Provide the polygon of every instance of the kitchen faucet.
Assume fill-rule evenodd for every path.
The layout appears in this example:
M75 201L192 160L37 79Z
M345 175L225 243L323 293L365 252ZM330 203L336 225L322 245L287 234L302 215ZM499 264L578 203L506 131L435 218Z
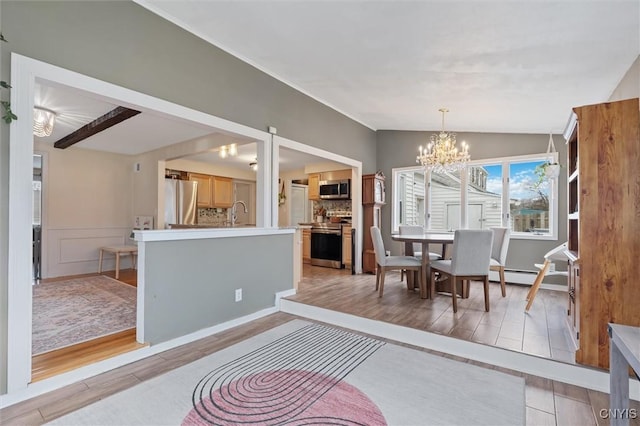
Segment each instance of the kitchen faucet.
M241 204L242 205L244 209L244 213L248 213L248 210L246 205L244 201L238 200L233 203L231 210L231 226L234 226L236 222L237 218L237 214L236 210L237 204Z

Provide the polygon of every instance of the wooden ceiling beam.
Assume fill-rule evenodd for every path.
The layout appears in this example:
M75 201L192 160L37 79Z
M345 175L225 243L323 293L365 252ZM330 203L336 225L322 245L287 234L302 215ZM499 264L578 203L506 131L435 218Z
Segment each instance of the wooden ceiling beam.
M55 142L54 145L55 148L65 149L83 140L119 123L140 113L139 111L120 106L119 106L100 117Z

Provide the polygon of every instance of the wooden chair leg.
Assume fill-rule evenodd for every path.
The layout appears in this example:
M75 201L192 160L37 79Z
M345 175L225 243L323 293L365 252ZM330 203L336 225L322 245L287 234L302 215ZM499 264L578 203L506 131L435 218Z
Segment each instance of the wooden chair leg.
M380 268L379 265L376 269L376 283L375 290L378 291L379 289L380 272Z
M457 290L456 292L458 279L454 276L450 276L451 286L452 284L452 290L451 292L452 296L452 300L453 312L456 313L457 311Z
M499 269L500 280L501 286L502 297L506 297L506 289L505 274L505 270L504 266L500 266Z
M120 260L120 253L118 252L116 252L116 264L115 268L116 268L115 274L115 278L116 280L119 279Z
M485 307L485 311L488 312L490 311L489 294L489 284L488 275L484 277L484 291Z
M383 296L383 292L385 279L385 271L384 267L380 267L380 282L379 293L379 297L381 297Z
M542 268L538 274L535 281L531 288L527 297L528 302L525 308L525 311L528 312L533 302L541 284L544 277L549 267L550 262L546 259Z

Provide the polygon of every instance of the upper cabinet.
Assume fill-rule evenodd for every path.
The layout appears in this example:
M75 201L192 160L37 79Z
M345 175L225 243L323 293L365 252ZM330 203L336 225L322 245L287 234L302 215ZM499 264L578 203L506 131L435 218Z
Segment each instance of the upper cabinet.
M189 173L189 180L198 182L197 189L197 206L201 208L205 208L212 207L213 202L212 195L212 176L208 175L193 173Z
M213 176L213 207L220 207L227 208L232 207L234 201L233 198L233 179L225 177Z
M203 208L228 208L232 206L233 202L233 181L231 178L207 175L196 173L189 173L189 180L198 181L197 202L198 207Z
M319 184L320 180L320 173L315 173L313 174L309 174L308 179L308 194L309 200L319 200L320 198Z

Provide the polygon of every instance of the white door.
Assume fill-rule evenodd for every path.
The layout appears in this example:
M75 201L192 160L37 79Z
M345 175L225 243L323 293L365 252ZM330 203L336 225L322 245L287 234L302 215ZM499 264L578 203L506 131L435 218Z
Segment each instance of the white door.
M290 225L296 225L300 223L306 223L310 222L310 211L308 197L308 185L291 184L291 199L289 213L290 211Z
M483 206L482 204L468 204L468 225L467 229L484 229ZM447 210L447 230L454 230L459 228L460 214L460 204L447 204L446 208Z

